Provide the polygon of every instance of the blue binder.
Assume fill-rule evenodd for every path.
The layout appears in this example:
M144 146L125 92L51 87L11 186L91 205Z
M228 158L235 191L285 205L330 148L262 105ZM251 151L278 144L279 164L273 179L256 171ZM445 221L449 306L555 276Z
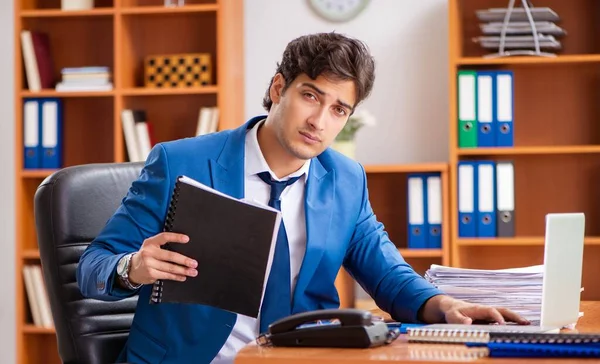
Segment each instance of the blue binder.
M41 146L41 126L40 101L34 98L35 99L26 99L23 103L23 154L23 167L26 169L36 169L41 168L42 149Z
M497 123L496 118L496 72L492 71L477 71L477 122L478 134L477 139L478 147L494 147L496 144Z
M457 193L458 197L458 233L459 237L476 237L477 235L475 209L477 205L477 163L469 161L460 161L458 164L458 189Z
M496 183L495 162L491 161L481 161L477 163L477 212L477 227L478 237L496 237Z
M440 173L429 173L424 175L425 183L425 207L427 219L426 220L427 228L426 247L433 249L437 249L441 248L442 226L443 211L442 206L442 192L441 177Z
M62 167L62 159L63 155L62 144L62 103L60 99L56 98L46 98L41 101L40 106L41 110L40 113L42 121L42 137L41 141L42 151L41 168L50 169L57 169Z
M428 228L426 220L427 215L426 188L426 182L422 174L409 174L407 183L408 233L408 248L413 249L421 249L427 247L427 230Z
M496 145L499 147L514 147L514 96L513 75L513 71L496 71L496 117L498 129L496 135Z

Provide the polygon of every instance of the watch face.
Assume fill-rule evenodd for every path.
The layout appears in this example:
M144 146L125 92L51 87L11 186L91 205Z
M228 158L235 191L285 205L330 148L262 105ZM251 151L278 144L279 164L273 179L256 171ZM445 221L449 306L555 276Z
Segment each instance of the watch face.
M357 16L366 6L369 2L369 0L308 0L309 4L316 13L327 20L340 22L349 20Z
M127 260L127 255L119 259L117 266L117 274L121 276L123 276L126 270Z

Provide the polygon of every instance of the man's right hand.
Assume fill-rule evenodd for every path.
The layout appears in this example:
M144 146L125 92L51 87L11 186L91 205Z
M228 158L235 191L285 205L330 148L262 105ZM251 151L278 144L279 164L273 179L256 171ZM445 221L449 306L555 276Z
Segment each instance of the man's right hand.
M164 279L180 281L185 281L187 276L192 277L197 276L197 262L181 254L160 248L167 243L186 243L190 240L186 235L168 232L164 232L146 239L143 243L139 251L131 258L131 268L129 274L129 279L132 284L151 284L160 279Z

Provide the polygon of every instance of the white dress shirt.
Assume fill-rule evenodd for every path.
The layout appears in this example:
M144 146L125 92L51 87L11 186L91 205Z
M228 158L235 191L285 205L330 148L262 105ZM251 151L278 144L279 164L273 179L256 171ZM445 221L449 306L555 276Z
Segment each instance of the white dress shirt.
M310 164L310 159L297 171L283 178L279 179L270 169L259 147L257 136L257 130L264 123L263 119L247 132L245 140L245 172L244 189L245 199L252 200L268 205L270 197L270 186L257 176L259 172L269 171L273 180L286 180L292 177L301 176L296 182L285 188L281 195L281 208L283 221L287 234L290 252L291 278L291 289L292 295L306 248L306 230L304 200L305 186ZM260 312L258 319L239 314L230 336L212 362L214 364L232 363L237 352L247 344L252 341L258 336L260 317ZM267 272L270 272L271 264L267 265Z

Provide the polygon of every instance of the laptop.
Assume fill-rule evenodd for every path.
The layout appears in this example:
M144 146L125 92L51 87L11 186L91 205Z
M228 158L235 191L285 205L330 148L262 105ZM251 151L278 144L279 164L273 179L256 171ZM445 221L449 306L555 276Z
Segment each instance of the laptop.
M577 323L579 315L582 274L585 227L585 215L581 213L554 213L546 215L545 247L544 254L544 268L542 294L542 305L539 326L544 328L555 327L563 327Z

